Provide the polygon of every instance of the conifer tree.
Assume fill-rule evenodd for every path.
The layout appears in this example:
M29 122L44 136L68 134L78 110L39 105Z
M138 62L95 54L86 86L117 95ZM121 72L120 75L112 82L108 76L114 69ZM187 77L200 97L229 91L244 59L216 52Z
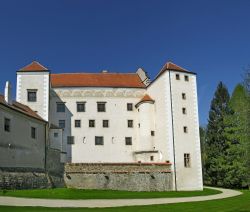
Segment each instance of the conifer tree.
M223 185L224 187L238 188L247 187L247 147L248 143L247 128L247 121L248 121L246 116L248 103L246 92L242 84L238 84L235 88L229 103L229 105L232 109L232 113L226 116L225 121L225 126L226 126L224 134L226 139L227 144L227 148L225 151L226 170Z
M225 135L225 130L226 126L225 120L226 116L232 113L230 109L229 104L230 96L226 87L221 81L217 87L214 97L211 103L208 122L206 138L206 159L204 169L205 169L204 178L205 183L213 185L223 185L223 181L225 177L226 167L225 151L226 151L228 143L227 144L227 139Z

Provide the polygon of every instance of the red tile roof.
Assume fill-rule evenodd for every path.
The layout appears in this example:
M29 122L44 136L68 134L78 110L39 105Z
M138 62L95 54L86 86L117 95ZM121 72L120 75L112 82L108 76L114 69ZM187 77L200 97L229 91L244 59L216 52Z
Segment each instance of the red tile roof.
M19 71L31 71L29 72L38 71L47 71L49 70L38 62L37 61L33 61L33 62L26 66L20 69Z
M109 87L126 88L130 87L137 88L145 88L145 86L141 81L140 77L135 73L73 73L71 74L51 74L51 81L52 87L56 88L57 87Z
M26 115L39 120L46 122L45 120L40 117L37 113L27 106L15 101L13 101L12 105L8 104L5 100L3 95L0 94L0 104L1 104L5 106L18 112L20 112Z
M140 103L146 102L150 102L148 101L153 102L155 101L147 94L143 95L145 96L134 106L138 107Z
M172 70L184 72L189 72L189 71L171 62L167 62L163 67L161 70L161 72L165 71L166 70Z

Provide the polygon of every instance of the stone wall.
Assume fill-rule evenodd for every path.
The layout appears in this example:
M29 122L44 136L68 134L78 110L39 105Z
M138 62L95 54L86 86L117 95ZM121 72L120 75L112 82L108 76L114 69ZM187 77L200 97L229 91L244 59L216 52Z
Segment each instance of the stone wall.
M91 189L106 189L117 190L140 191L168 191L173 190L172 181L172 174L170 170L171 165L167 163L111 163L81 163L77 164L65 164L65 170L64 179L66 186L70 188Z

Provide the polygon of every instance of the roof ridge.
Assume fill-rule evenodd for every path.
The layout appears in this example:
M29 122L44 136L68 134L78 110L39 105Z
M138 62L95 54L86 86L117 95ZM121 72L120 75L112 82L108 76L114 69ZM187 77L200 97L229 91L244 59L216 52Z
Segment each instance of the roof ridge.
M104 74L102 75L106 74L104 75L111 74L128 74L139 75L137 73L133 73L131 72L127 73L119 72L108 72L104 73L100 72L75 72L71 73L51 73L51 75L57 75L72 74Z

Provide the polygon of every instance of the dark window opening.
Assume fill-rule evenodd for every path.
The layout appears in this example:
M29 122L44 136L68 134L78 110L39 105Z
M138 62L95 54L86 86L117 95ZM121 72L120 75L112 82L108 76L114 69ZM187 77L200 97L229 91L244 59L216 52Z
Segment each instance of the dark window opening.
M133 111L133 104L131 103L127 103L127 111Z
M74 136L67 136L67 144L71 144L70 145L74 144Z
M176 74L176 80L180 80L180 75L178 74Z
M185 75L185 77L184 75L185 81L189 81L189 76Z
M191 167L191 163L190 154L188 153L184 153L184 167L188 168Z
M37 91L35 90L28 90L27 92L27 96L28 102L36 102L37 100Z
M95 128L95 120L89 120L89 127L93 128L94 126Z
M125 137L125 144L128 145L132 145L132 137Z
M109 126L109 120L103 120L103 128L108 128Z
M59 120L59 127L63 129L65 128L65 120Z
M155 131L151 131L151 136L155 136Z
M85 102L77 102L77 112L85 112Z
M128 128L133 128L133 120L128 120Z
M10 132L10 121L11 123L10 119L6 118L4 120L4 129L6 132Z
M65 103L59 102L57 102L57 112L65 112Z
M106 103L104 102L97 102L97 111L100 112L105 112L106 110L106 106L105 108Z
M95 136L95 145L104 145L104 140L103 136Z
M36 139L36 128L32 127L31 128L31 138Z
M75 126L76 128L80 128L81 126L81 120L75 120Z

